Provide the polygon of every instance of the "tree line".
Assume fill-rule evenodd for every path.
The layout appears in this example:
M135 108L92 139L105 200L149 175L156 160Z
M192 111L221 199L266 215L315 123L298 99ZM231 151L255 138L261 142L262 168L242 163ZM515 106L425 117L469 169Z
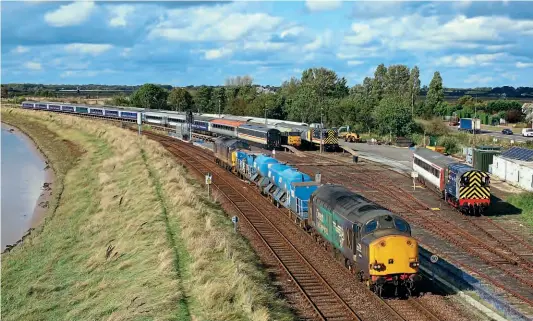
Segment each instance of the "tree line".
M428 119L436 116L460 115L460 117L471 117L475 115L497 114L511 121L519 121L524 118L520 111L521 103L510 100L485 101L465 95L453 105L445 101L445 90L440 72L435 72L429 86L421 87L419 67L410 68L405 65L395 65L387 66L380 64L376 69L373 76L365 78L362 83L348 88L346 79L337 75L334 71L326 68L310 68L303 71L300 78L294 77L284 82L277 91L255 86L250 76L227 78L224 86L214 87L202 86L191 89L185 88L174 88L170 91L154 84L144 84L129 97L122 95L113 97L112 104L178 111L190 110L201 113L223 113L280 119L310 123L321 122L328 126L350 125L356 131L375 132L383 135L406 136L418 129L414 118ZM425 90L425 97L420 96L421 90Z
M437 71L427 89L426 100L420 100L421 86L419 76L420 72L418 67L410 68L404 65L392 65L387 67L382 64L377 67L373 77L366 77L362 83L348 88L346 79L337 75L334 71L326 68L310 68L303 71L300 78L294 77L283 83L278 91L262 90L253 85L253 79L249 76L229 78L225 81L225 86L215 88L202 85L195 90L188 90L184 88L175 88L170 91L153 84L144 84L129 97L121 95L113 98L112 104L179 111L191 110L203 113L224 113L282 119L309 123L322 122L328 126L351 125L355 130L366 131L376 131L382 134L401 135L409 135L415 126L414 117L429 117L445 102L441 75Z
M132 106L145 108L206 113L223 113L280 119L310 123L322 122L327 126L335 127L349 124L354 130L361 132L375 132L383 135L406 136L417 130L416 118L428 119L436 116L448 116L471 117L475 115L496 115L511 121L519 121L523 119L519 102L503 99L487 102L471 96L462 96L454 105L445 101L445 90L440 72L435 72L429 86L421 87L419 67L410 68L405 65L388 65L380 64L375 70L373 77L367 77L359 84L349 87L345 78L339 76L332 70L325 68L311 68L304 70L299 78L294 77L284 83L279 87L263 87L253 84L253 79L246 75L226 79L224 86L205 86L180 88L153 84L146 84L139 87L130 95L120 94L112 97L110 104L121 106ZM478 87L477 91L486 90Z

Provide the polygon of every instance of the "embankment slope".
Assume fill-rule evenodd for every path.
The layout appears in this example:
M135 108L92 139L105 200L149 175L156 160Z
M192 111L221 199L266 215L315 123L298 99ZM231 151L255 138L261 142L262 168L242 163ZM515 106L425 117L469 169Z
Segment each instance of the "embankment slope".
M51 162L57 175L53 192L57 197L57 207L52 206L43 228L35 232L10 252L2 255L2 320L66 319L71 320L152 320L289 320L293 318L285 302L276 298L275 291L269 284L266 275L259 267L258 259L244 239L233 233L231 223L218 206L207 199L205 193L160 145L128 131L100 122L63 115L3 108L1 119L26 131L37 143ZM46 140L54 142L44 144L37 136L45 131ZM28 128L41 128L33 133Z

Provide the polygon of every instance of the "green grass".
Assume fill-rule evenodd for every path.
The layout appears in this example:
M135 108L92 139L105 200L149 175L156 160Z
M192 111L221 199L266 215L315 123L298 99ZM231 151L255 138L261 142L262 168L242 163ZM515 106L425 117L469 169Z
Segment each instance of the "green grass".
M207 199L205 193L160 145L132 132L95 121L63 115L3 108L2 117L30 134L52 162L57 177L53 192L59 202L54 214L50 213L43 228L33 234L11 252L2 255L2 320L98 320L105 319L124 320L290 320L294 318L285 301L278 299L249 244L241 237L233 233L230 221L217 204ZM63 193L58 189L63 181Z
M516 195L513 195L508 198L507 202L518 208L522 210L521 217L523 221L527 224L532 232L533 232L533 192L527 192Z

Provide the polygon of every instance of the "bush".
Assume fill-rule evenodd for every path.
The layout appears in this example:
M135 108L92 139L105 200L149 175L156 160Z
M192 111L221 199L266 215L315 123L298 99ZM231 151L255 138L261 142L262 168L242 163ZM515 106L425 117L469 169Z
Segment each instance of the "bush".
M452 136L443 136L439 138L438 143L439 146L443 146L445 148L445 152L448 154L455 154L459 152L459 144L458 139Z

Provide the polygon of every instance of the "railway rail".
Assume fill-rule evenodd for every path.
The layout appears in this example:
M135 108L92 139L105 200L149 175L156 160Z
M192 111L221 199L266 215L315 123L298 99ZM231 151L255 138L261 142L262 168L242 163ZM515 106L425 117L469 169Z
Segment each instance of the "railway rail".
M366 320L370 318L362 318L354 310L324 278L280 230L275 225L269 217L269 210L263 209L254 205L254 201L234 187L234 182L229 182L231 174L216 166L206 163L207 152L184 143L180 144L180 148L176 148L176 139L145 131L143 133L153 139L158 141L177 157L200 174L215 172L214 178L218 182L215 186L217 190L229 200L242 219L244 219L265 244L282 269L294 280L297 287L315 313L317 318L321 320ZM430 321L441 320L415 299L406 300L410 304L406 304L400 300L389 301L380 299L368 291L369 295L382 302L381 311L387 311L379 315L379 320L426 320ZM121 127L134 127L134 121L127 121L92 115L83 115L83 117L104 120ZM151 125L151 129L158 132L167 134L173 130L166 127ZM197 134L198 138L204 139L209 136ZM203 154L203 159L192 156L196 154ZM374 310L370 314L375 316L378 310Z
M302 294L313 308L320 319L327 320L362 320L361 316L353 310L350 306L328 283L324 278L292 243L272 222L272 211L276 211L285 216L283 211L273 206L263 208L255 205L258 199L250 199L250 195L239 191L234 186L235 177L220 167L213 168L211 154L204 150L190 147L183 147L188 144L180 144L180 150L173 145L177 143L147 134L157 140L171 152L202 175L210 172L213 176L213 182L217 181L216 187L225 197L229 199L240 214L265 243L282 268L294 280ZM389 313L392 319L403 320L422 320L435 321L441 320L420 304L410 303L411 310L406 306L397 310L398 306L380 298L365 289L368 295L376 300L375 304L379 305ZM422 313L424 318L411 319L418 313ZM381 315L379 320L391 319Z
M294 281L297 287L314 311L319 320L362 320L359 316L324 279L294 246L291 242L271 221L269 217L269 209L263 209L255 205L249 197L237 189L234 183L228 180L233 180L229 173L213 164L209 161L194 154L203 152L181 143L177 149L175 141L171 141L158 135L146 134L151 138L158 141L173 154L181 159L189 166L203 175L212 172L215 188L231 202L241 218L246 221L267 247L280 266Z
M289 154L275 155L291 163L294 161L301 170L309 174L321 172L323 179L332 183L342 184L364 195L405 218L410 222L431 232L448 241L459 249L480 259L492 269L483 271L468 262L454 262L461 267L470 270L529 305L533 307L533 282L530 277L533 270L531 259L533 249L530 245L504 230L487 217L469 217L452 210L445 210L440 213L432 210L406 190L398 186L398 182L377 170L369 170L338 160L330 159L331 164L340 165L344 163L346 167L338 166L333 167L310 165L300 158L296 158ZM313 160L324 165L325 157L313 155Z

